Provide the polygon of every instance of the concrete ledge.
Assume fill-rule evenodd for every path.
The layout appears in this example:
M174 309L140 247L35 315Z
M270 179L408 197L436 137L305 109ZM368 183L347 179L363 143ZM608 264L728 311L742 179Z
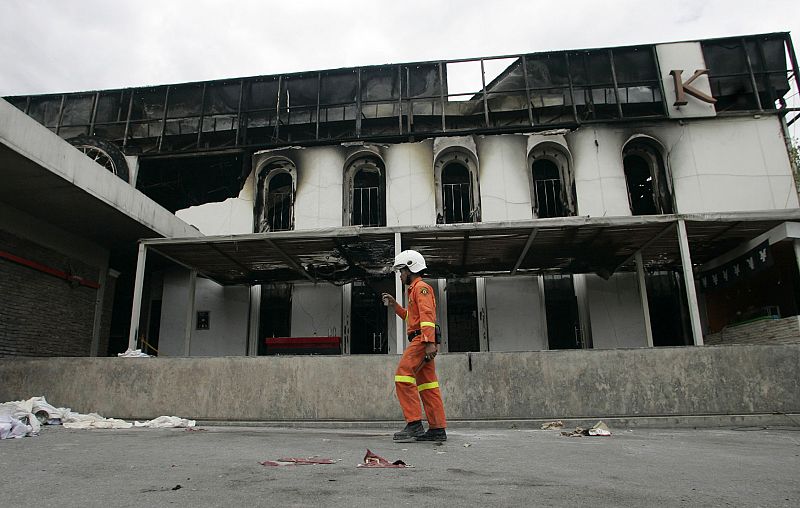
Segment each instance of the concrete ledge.
M723 415L681 416L577 419L561 420L564 424L563 430L573 430L577 427L589 428L601 420L612 429L668 429L729 428L746 430L750 429L779 428L793 428L800 427L800 414L758 414L754 415ZM334 421L330 420L310 421L200 421L196 422L198 426L268 428L327 429L385 429L395 431L404 425L403 421ZM540 430L542 424L553 421L546 419L531 419L527 420L508 419L504 420L448 420L448 428L464 430L473 429L527 429Z
M517 420L535 421L559 419L568 422L618 419L629 422L624 426L641 425L655 417L671 428L686 422L718 421L722 418L740 426L738 418L766 418L774 413L800 414L800 345L754 346L745 345L647 349L587 350L502 353L458 353L439 356L437 363L447 415L451 421ZM352 422L396 422L403 419L395 398L392 377L398 358L394 356L363 356L297 357L151 358L62 358L0 359L0 402L43 395L53 404L125 419L139 419L173 415L201 420L293 422L301 421Z

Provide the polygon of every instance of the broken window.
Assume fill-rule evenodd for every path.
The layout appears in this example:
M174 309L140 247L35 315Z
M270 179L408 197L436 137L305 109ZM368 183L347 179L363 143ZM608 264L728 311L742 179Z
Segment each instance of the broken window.
M701 45L706 65L709 70L709 83L713 97L717 100L715 107L717 112L741 110L776 109L776 101L781 101L790 89L788 76L792 73L787 67L786 49L783 36L778 34L743 38L703 41Z
M647 138L635 138L624 146L623 153L623 165L627 185L630 207L632 215L643 215L666 214L672 213L673 208L669 182L661 150L655 142Z
M258 219L257 231L260 232L292 230L294 225L293 205L294 201L296 172L293 164L288 161L281 161L268 164L259 174L257 208L256 212Z
M246 113L243 113L242 125L244 132L242 137L245 145L268 144L277 138L278 112L279 78L273 77L266 77L249 82L246 88L245 100Z
M399 134L403 131L400 121L400 100L401 78L400 68L396 66L387 66L375 68L363 68L360 75L361 89L361 109L362 113L361 130L362 135L382 135Z
M377 156L366 156L355 159L348 167L346 171L345 179L348 196L346 196L345 223L350 225L373 226L386 226L385 197L385 170L382 162Z
M438 188L437 199L437 223L453 223L480 222L479 193L477 183L477 162L468 152L456 149L445 152L439 156L435 165L435 176Z
M131 95L131 90L118 90L118 91L99 92L95 114L94 130L92 134L98 137L115 142L121 147L125 137L125 126L126 126Z
M531 55L525 57L525 64L532 108L532 120L535 125L548 124L571 123L575 121L572 95L570 87L571 82L568 70L568 60L565 53L544 53Z
M543 218L562 217L575 215L575 208L574 185L569 157L564 148L558 144L546 142L538 145L532 150L529 156L529 162L531 170L530 178L533 212L535 218Z
M51 130L55 131L59 123L59 115L61 108L62 96L40 96L31 98L28 114L35 120Z
M620 106L624 117L641 117L661 115L665 114L660 87L659 70L657 66L653 46L617 48L610 51L614 61L614 67Z
M484 59L484 79L486 83L486 108L488 112L489 126L496 127L529 126L531 122L529 112L523 63L522 58L503 58L501 59Z

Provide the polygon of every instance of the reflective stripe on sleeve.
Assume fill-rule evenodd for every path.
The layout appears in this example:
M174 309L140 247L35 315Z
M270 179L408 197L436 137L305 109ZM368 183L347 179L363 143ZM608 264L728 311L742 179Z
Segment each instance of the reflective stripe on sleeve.
M421 322L420 325L421 328L426 327L430 327L435 328L435 323L431 322Z
M425 383L418 386L418 391L422 391L435 388L439 388L439 384L438 381L433 381L435 382Z
M413 384L416 384L416 380L415 378L410 376L396 375L395 378L395 382L401 382Z
M404 321L407 320L409 312L407 311L409 310L406 310L405 315L403 318Z

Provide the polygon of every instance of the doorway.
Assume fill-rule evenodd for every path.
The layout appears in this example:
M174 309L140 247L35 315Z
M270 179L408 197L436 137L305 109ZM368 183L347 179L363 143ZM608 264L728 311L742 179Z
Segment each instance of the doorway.
M545 298L548 341L548 346L550 350L563 349L583 349L583 343L580 326L578 305L572 275L547 275L543 277Z
M464 279L462 280L448 280L446 285L448 352L480 352L478 309L477 287L475 279Z
M351 321L350 330L350 354L388 354L388 312L381 299L381 294L385 292L394 294L394 277L354 282L352 286L350 316Z

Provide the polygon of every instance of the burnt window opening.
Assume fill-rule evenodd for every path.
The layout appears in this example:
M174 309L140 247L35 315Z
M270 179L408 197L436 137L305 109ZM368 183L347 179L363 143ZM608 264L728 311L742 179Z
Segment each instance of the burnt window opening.
M540 159L533 162L532 168L535 192L536 214L538 218L562 217L566 216L566 211L562 197L562 184L558 168L551 160L545 159Z
M444 223L457 223L472 222L472 212L473 208L471 183L469 171L464 165L457 163L452 163L443 168L442 179Z
M268 165L260 172L259 177L257 207L257 231L261 232L293 230L294 226L294 206L296 172L293 164L288 161L280 161Z
M472 153L465 149L455 148L444 152L438 156L434 165L436 193L437 223L442 224L480 222L480 197L477 174L477 161Z
M632 215L643 215L670 214L673 210L671 193L664 160L658 147L652 142L646 139L635 139L626 145L623 151L623 166L626 179L630 207Z
M765 109L769 110L778 109L776 102L780 103L790 90L789 79L791 72L787 67L787 51L783 34L708 41L701 42L705 62L709 72L709 83L712 95L717 101L714 105L717 112Z
M571 170L570 158L562 146L551 143L542 143L533 149L529 157L531 196L532 196L533 214L535 218L547 218L572 216L576 214L574 181Z
M359 158L348 165L345 178L346 184L345 224L367 226L386 226L385 195L385 167L378 157L368 156Z

